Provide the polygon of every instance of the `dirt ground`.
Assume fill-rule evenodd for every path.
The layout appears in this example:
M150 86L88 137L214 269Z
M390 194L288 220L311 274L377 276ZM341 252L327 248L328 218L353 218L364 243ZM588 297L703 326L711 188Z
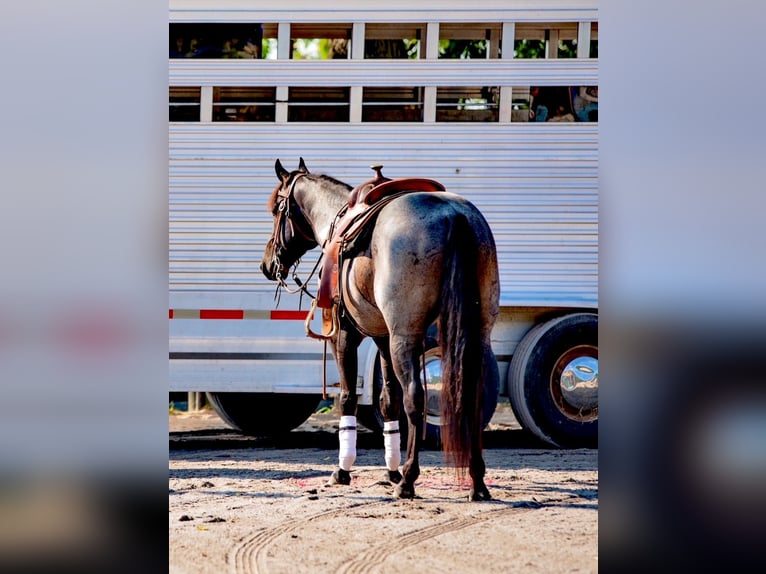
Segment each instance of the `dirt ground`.
M596 572L598 568L598 452L594 450L556 450L543 448L527 438L519 428L506 404L501 404L485 436L486 480L494 500L480 503L467 502L467 483L459 483L452 468L444 466L441 451L421 452L421 474L413 501L394 499L392 485L384 480L382 439L360 429L357 455L350 486L325 486L337 463L337 414L315 415L286 438L269 440L244 437L232 431L211 411L170 415L169 548L171 573L347 573L422 572L521 573Z

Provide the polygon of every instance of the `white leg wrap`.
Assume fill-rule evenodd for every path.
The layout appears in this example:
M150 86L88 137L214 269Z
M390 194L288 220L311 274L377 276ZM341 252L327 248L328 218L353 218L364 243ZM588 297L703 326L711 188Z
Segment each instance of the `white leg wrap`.
M384 422L383 433L384 433L385 461L388 470L394 471L398 469L401 462L401 449L400 438L399 421L393 421L389 422Z
M356 440L357 436L356 423L356 416L340 416L339 439L340 444L339 453L339 465L342 470L350 471L356 457Z

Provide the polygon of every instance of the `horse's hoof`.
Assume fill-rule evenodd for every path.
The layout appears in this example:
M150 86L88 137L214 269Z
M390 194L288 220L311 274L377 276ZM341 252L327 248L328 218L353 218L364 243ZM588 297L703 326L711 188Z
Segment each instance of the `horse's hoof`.
M472 502L479 501L484 501L491 500L492 498L486 486L482 486L479 488L472 488L467 499Z
M409 499L413 499L415 496L414 486L405 484L404 482L400 482L394 490L394 496L397 498Z
M350 472L339 468L333 472L327 484L328 486L339 485L350 485L351 477Z
M387 473L387 478L391 483L396 484L400 483L402 479L402 477L401 473L397 470L388 470Z

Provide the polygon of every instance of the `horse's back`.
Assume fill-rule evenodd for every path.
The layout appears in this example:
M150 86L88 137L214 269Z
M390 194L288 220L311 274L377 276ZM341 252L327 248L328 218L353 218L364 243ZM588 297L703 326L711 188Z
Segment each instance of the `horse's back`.
M417 192L400 197L381 211L376 228L381 244L389 242L394 252L399 251L409 237L409 250L443 250L446 243L452 240L475 241L477 248L484 252L488 250L494 253L495 249L494 240L487 221L475 205L461 196L447 192ZM469 226L471 236L454 237L456 220L463 217Z

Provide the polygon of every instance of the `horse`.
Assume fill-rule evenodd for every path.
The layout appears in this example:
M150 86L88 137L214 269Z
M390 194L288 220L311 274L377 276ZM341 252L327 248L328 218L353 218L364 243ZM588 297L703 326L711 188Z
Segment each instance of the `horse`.
M335 320L337 324L329 341L340 375L339 463L328 484L347 485L351 482L350 472L356 457L357 349L365 337L371 337L379 350L383 384L380 398L388 479L397 498L413 498L420 470L419 458L424 420L424 390L418 369L428 327L436 321L442 360L442 445L447 462L453 465L461 479L467 467L471 480L469 501L492 499L484 480L486 470L481 437L485 423L482 419L484 379L499 376L489 338L499 311L499 277L495 241L486 219L472 203L448 191L417 191L399 195L375 213L369 232L355 239L353 250L344 254L337 268L340 287ZM310 173L302 157L297 170L287 171L277 158L274 168L279 182L267 203L274 220L273 233L265 248L260 268L267 278L285 287L284 279L305 253L319 245L326 247L340 215L348 209L352 186L324 174ZM406 458L400 472L401 450L399 422L402 405L406 414L408 427Z

